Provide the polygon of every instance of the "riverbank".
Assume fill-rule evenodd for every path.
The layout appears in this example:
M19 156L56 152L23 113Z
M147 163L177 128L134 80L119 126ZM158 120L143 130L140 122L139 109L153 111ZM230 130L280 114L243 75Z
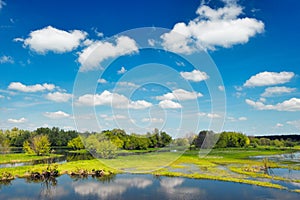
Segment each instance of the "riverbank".
M152 174L156 176L171 176L192 178L201 179L207 179L242 183L267 187L282 189L288 189L284 185L273 182L273 180L277 180L291 182L291 180L283 177L265 174L263 170L266 166L269 168L285 168L289 167L284 163L280 163L269 161L265 163L266 161L254 159L250 159L249 156L256 156L282 154L295 152L295 149L275 149L271 150L255 149L221 149L213 150L205 157L201 159L198 155L199 151L173 152L158 152L139 155L120 156L116 159L98 159L74 161L58 164L42 164L31 166L25 166L10 168L4 168L0 169L0 178L5 178L4 175L8 177L28 177L35 172L42 173L51 167L55 167L58 171L58 175L67 174L79 174L91 175L97 170L102 170L104 176L112 174L126 173ZM300 170L300 166L292 166L296 170ZM299 183L300 180L296 179L292 182Z

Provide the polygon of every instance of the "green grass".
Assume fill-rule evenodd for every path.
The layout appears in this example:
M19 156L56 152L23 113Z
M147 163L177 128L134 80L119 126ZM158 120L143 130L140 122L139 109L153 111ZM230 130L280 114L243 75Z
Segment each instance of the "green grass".
M83 160L58 164L58 168L59 174L68 174L81 170L90 171L103 169L107 174L128 172L135 173L149 173L157 175L176 176L180 176L190 178L206 179L235 182L275 188L284 189L284 187L278 184L274 184L266 181L261 181L256 178L273 179L287 181L287 179L280 177L272 177L256 171L249 171L245 170L248 169L265 166L262 161L249 159L249 156L266 155L289 153L294 152L296 149L252 149L214 149L205 157L201 158L198 151L174 152L155 152L138 155L134 155L120 156L116 159L103 159ZM45 171L49 165L35 165L33 166L26 166L11 168L0 169L0 176L9 173L15 176L23 177L35 171L40 172ZM27 159L34 159L38 156L23 155L13 154L13 155L6 157L8 155L0 155L7 161L12 156L16 161L18 159L23 161ZM274 167L279 167L286 168L289 167L281 163L274 163L269 161L267 166ZM196 170L190 170L188 164L191 164ZM170 171L176 169L181 172ZM255 180L249 180L249 178L253 178ZM295 182L300 182L300 180L295 180Z
M60 157L63 155L53 154L46 156L41 156L26 154L22 153L18 153L16 154L0 154L0 164L11 163L28 162L38 160L42 160L51 158Z

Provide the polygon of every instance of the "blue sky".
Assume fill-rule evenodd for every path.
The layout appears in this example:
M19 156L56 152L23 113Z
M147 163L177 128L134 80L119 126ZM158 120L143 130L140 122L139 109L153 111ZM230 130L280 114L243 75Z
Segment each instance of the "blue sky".
M300 2L292 0L283 1L277 0L270 1L262 0L244 1L228 0L194 1L175 0L155 1L71 1L42 1L33 0L25 2L0 0L0 129L8 129L15 127L32 130L42 126L58 126L65 129L75 129L93 131L114 128L123 128L129 132L143 133L156 127L167 131L174 136L207 129L240 131L248 135L261 135L299 133L300 129L300 56L300 42L298 38L300 34L299 14ZM188 61L199 58L195 67ZM149 28L134 30L143 27L152 27L154 31ZM142 39L148 43L142 44Z

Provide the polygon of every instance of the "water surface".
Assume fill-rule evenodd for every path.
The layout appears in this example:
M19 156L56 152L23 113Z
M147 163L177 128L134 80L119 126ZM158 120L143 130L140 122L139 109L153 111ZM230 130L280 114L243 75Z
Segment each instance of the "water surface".
M147 199L151 200L156 199L162 200L167 199L205 199L209 200L230 199L241 199L245 200L260 199L300 199L300 194L288 191L237 183L207 180L192 179L177 177L170 177L146 175L123 174L119 174L115 176L107 178L97 178L89 177L85 178L71 177L67 175L63 175L54 180L46 182L35 182L24 179L16 179L11 182L0 185L0 199Z

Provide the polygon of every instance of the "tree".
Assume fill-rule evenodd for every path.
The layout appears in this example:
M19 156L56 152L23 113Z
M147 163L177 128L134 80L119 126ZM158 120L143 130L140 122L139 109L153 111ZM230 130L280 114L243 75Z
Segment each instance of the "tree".
M189 142L187 138L178 138L173 140L173 144L177 146L189 146Z
M104 140L100 142L99 142L96 149L97 154L102 158L111 159L111 158L115 158L117 154L116 155L117 147L109 140Z
M172 137L165 132L160 132L161 142L161 146L164 147L168 145L169 145L172 140Z
M84 140L84 143L86 147L91 153L95 155L95 154L101 158L107 158L105 159L115 158L117 154L116 155L117 148L109 139L102 134L96 134L98 135L93 134L89 136Z
M67 146L70 148L74 149L75 150L84 149L84 144L83 144L81 139L79 135L78 137L74 138L68 142Z
M9 139L6 138L5 135L4 135L2 130L0 130L0 152L3 153L9 153L10 149L10 143Z
M216 145L217 148L235 147L244 147L249 145L250 143L250 142L249 138L245 135L241 133L233 132L222 132L220 135L219 139Z
M204 130L205 131L200 131L197 137L195 137L192 143L197 148L212 148L213 145L215 141L216 134L212 131Z
M48 137L45 135L38 135L27 141L25 141L23 145L23 148L25 152L30 154L33 153L34 153L39 156L42 155L48 155L50 152L50 143Z

